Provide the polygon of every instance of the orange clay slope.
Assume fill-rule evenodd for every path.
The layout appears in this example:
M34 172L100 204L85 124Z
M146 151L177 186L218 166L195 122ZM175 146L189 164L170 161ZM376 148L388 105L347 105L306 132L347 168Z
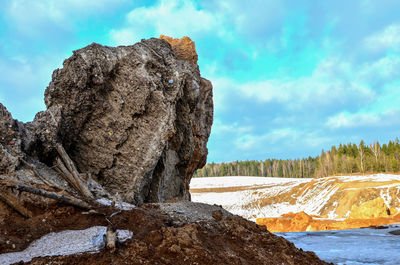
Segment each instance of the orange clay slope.
M298 198L304 197L304 193L310 192L312 189L316 193L324 193L329 194L329 198L323 201L318 213L311 216L303 211L296 213L288 213L276 218L256 218L257 224L266 226L270 232L314 231L352 229L364 227L375 226L397 223L400 223L400 215L398 211L400 204L399 196L400 184L400 176L379 174L378 175L333 177L314 179L304 185L293 188L290 195L286 194L278 194L277 197L266 197L262 201L273 202L283 196L292 198L291 203L297 203Z

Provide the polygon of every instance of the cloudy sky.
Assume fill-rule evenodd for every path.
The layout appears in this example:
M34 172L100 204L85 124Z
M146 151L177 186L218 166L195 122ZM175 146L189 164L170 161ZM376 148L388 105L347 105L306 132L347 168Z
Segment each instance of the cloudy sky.
M209 162L273 158L293 158L314 156L333 145L364 140L368 143L378 140L382 142L393 140L400 135L400 0L330 0L326 1L254 0L185 1L175 0L153 1L111 0L0 0L0 100L12 113L15 118L24 121L32 120L36 112L44 109L43 93L51 78L52 71L62 66L62 61L72 55L72 51L94 42L112 46L133 44L143 38L158 37L161 33L174 37L190 36L196 43L202 76L211 80L214 86L215 113L212 133L209 143Z

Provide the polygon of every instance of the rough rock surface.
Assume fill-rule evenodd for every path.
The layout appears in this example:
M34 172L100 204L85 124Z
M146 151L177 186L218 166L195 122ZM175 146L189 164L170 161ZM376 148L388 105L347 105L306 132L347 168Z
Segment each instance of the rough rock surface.
M190 199L189 183L194 171L205 164L208 151L206 145L210 134L213 117L212 86L210 82L200 76L194 44L189 38L185 37L182 42L171 39L165 40L155 38L144 40L131 46L109 47L93 44L74 52L73 56L64 61L63 68L54 71L51 82L45 92L45 102L48 109L37 114L34 121L23 126L25 131L24 136L14 137L11 130L18 130L18 122L14 121L2 105L1 107L0 130L7 130L2 145L9 143L14 138L23 142L18 145L30 156L52 167L56 155L55 144L60 142L82 173L90 173L107 191L123 200L138 204L146 202L162 202L172 199ZM0 146L0 173L11 173L19 164L7 150ZM192 43L187 50L181 43Z
M20 132L20 123L13 119L11 115L4 106L0 102L0 174L5 174L10 172L14 172L19 165L19 161L15 154L21 152L21 139L19 136Z

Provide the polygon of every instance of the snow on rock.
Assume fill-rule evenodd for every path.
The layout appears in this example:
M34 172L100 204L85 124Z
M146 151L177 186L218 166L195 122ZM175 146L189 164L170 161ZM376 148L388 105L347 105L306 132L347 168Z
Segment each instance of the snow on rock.
M36 257L54 256L65 255L79 254L87 252L93 253L98 252L105 247L105 240L106 226L95 226L84 230L69 230L48 234L35 241L26 249L20 252L16 252L0 254L0 264L5 265L12 264L21 261L28 262ZM118 242L124 242L132 237L133 233L127 230L117 230Z

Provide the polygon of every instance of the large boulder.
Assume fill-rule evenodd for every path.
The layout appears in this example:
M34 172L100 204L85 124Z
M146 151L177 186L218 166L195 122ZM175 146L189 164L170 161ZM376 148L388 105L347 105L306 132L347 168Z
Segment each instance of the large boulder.
M24 144L30 142L30 132L26 129L24 124L12 118L11 114L8 111L5 106L0 103L0 174L7 174L12 173L19 167L20 163L20 157L24 157Z
M129 202L140 204L146 202L162 202L172 199L190 199L189 183L194 171L205 164L208 151L206 145L210 134L213 117L212 84L200 76L193 42L187 36L184 43L192 42L191 50L185 51L181 46L176 52L168 41L174 45L173 39L164 40L155 38L144 40L131 46L109 47L93 44L74 52L72 56L64 61L63 68L54 71L51 82L45 92L46 111L38 113L33 122L27 124L35 140L25 143L27 153L51 166L56 155L55 144L60 142L82 173L90 173L109 192ZM196 57L196 61L187 59Z

